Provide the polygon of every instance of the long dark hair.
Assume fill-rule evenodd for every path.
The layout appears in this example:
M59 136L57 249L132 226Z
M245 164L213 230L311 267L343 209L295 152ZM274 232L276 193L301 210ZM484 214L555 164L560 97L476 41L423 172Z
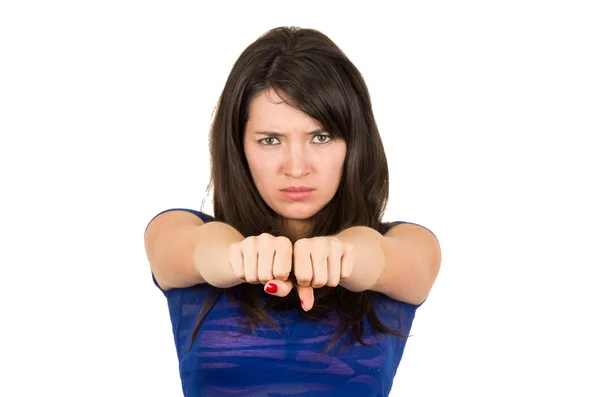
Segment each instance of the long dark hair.
M312 218L308 237L336 234L351 226L365 226L378 229L384 225L381 221L388 200L389 190L388 167L383 145L374 117L369 93L362 75L337 45L324 34L316 30L291 27L279 27L266 32L244 50L233 66L216 108L210 133L211 179L208 189L213 188L214 219L232 226L246 237L268 233L281 236L281 219L262 199L252 179L243 148L244 131L249 115L249 103L256 95L268 89L273 89L290 104L320 122L328 133L347 142L347 150L341 182L332 200ZM347 330L351 328L352 340L363 343L365 317L374 329L386 333L400 334L383 325L374 312L374 292L368 291L355 293L340 287L315 289L315 304L308 314L301 310L297 293L291 293L286 298L268 297L265 304L262 285L241 284L231 289L220 289L213 287L200 312L191 340L190 348L204 318L223 292L241 304L246 312L250 330L261 323L276 324L268 314L269 310L285 310L295 307L304 315L321 319L333 310L339 314L340 329L325 351L329 351Z

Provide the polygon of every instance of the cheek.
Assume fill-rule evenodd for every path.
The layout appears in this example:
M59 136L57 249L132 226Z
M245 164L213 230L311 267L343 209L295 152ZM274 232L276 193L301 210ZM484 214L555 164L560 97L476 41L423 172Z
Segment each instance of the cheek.
M265 186L269 185L273 180L273 173L271 165L264 159L256 159L248 158L248 162L251 173L255 183L258 187Z
M332 162L331 167L335 170L338 175L342 173L345 165L345 158L346 152L347 151L343 150L336 156L334 161Z
M337 161L333 162L333 161L324 166L323 170L325 171L324 178L327 179L327 183L333 185L337 185L339 182L343 174L344 164Z

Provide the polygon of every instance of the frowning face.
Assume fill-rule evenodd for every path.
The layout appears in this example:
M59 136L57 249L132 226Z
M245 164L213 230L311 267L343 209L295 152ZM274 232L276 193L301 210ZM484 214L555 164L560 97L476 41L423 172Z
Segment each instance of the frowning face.
M347 147L343 139L334 139L322 127L319 122L301 111L287 104L271 89L259 94L251 100L249 107L249 117L244 134L244 150L253 180L264 201L290 225L297 227L304 225L333 198L340 183Z

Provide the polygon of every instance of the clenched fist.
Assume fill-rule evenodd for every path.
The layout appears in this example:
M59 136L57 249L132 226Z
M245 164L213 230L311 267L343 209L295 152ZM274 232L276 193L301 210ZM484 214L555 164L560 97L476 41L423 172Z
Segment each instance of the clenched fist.
M314 303L313 288L319 288L325 286L336 287L341 279L348 278L351 274L353 266L353 248L351 244L344 243L337 238L331 236L300 239L293 245L287 237L281 236L277 237L264 233L258 236L251 236L238 243L232 244L229 251L229 262L236 277L245 282L256 284L261 283L265 285L265 292L278 296L285 296L295 287L288 279L293 269L297 283L296 287L304 310L309 311Z
M286 282L292 270L292 261L293 247L291 241L286 237L282 236L276 237L266 233L256 236L251 236L238 243L232 244L229 251L229 262L233 272L236 277L243 281L254 284L262 283L266 284L275 280ZM288 294L292 287L291 282L287 291L278 291L277 295L284 296Z

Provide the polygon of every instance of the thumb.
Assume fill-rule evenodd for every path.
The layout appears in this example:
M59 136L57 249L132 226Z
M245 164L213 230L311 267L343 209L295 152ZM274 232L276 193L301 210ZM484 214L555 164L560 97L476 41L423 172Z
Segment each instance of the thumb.
M313 308L314 302L314 295L313 288L309 286L310 287L306 287L297 285L298 286L296 286L299 297L301 301L302 308L306 311L308 311Z
M293 283L290 281L275 280L271 280L265 284L264 289L265 292L275 296L282 297L287 296L293 288Z

